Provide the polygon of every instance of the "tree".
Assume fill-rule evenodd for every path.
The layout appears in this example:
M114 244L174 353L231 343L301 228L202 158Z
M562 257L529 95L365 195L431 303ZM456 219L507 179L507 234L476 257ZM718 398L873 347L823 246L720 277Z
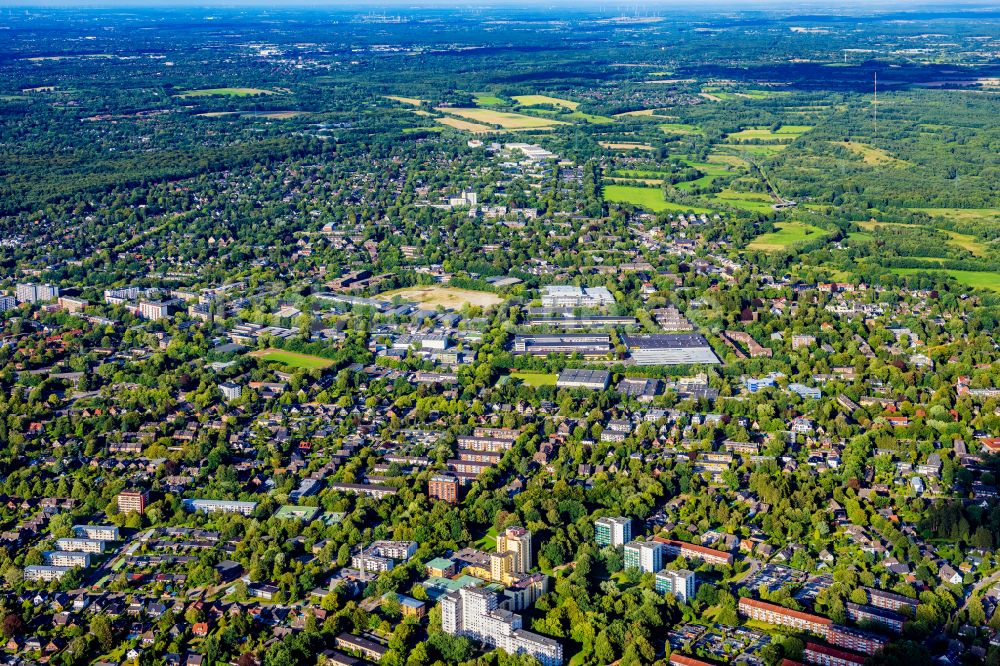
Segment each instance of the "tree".
M114 638L113 627L110 619L106 615L98 614L92 617L90 624L90 633L96 637L103 651L110 651L114 646Z
M8 639L22 634L24 630L24 623L20 615L13 613L9 613L4 617L1 630L2 630L4 637Z

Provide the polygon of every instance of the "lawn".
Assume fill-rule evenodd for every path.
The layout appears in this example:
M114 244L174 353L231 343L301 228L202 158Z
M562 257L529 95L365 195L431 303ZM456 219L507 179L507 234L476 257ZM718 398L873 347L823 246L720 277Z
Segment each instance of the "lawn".
M267 348L267 349L251 352L250 356L256 357L268 362L278 362L295 368L312 369L324 369L333 365L333 361L316 356L287 351L275 348Z
M495 552L496 548L496 542L497 532L495 528L491 527L482 538L481 538L475 543L475 547L486 552Z
M434 307L440 306L451 309L459 309L466 304L481 307L488 307L503 302L503 298L493 293L436 285L404 288L382 293L377 296L380 300L392 301L395 296L399 296L402 300L415 302Z
M438 107L437 111L460 117L475 122L497 125L505 129L527 129L548 128L554 125L567 123L554 120L534 117L516 113L496 111L490 109Z
M182 98L200 97L207 96L226 96L241 97L263 95L275 95L275 91L253 88L231 87L218 88L182 91L178 96Z
M949 269L915 268L892 268L890 272L901 275L912 275L922 273L932 274L937 273L944 273L966 287L985 289L1000 293L1000 273L991 271L969 271Z
M510 376L515 379L521 380L526 385L536 388L542 386L554 386L559 375L547 373L523 372L513 372Z
M776 223L777 231L759 236L752 241L747 247L751 250L759 250L769 252L783 250L794 244L815 239L819 235L826 235L826 231L820 228L800 222L792 222Z
M512 97L520 106L530 106L547 105L565 108L575 112L580 103L569 100L543 95L520 95Z
M644 207L656 212L667 211L680 212L711 213L711 209L665 201L661 188L654 188L618 185L604 185L604 200L619 203L626 203Z

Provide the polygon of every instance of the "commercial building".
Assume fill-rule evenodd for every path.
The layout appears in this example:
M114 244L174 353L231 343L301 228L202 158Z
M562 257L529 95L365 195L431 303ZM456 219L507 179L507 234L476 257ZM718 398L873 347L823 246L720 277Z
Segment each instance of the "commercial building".
M664 549L662 544L656 541L633 541L624 545L624 568L638 568L645 573L654 573L663 569Z
M799 631L806 631L826 637L833 622L827 618L789 609L778 605L744 597L739 600L738 609L740 614L758 621L780 626L784 626Z
M493 648L499 648L511 654L525 654L533 656L544 666L561 666L563 660L561 644L554 640L523 629L521 616L500 607L497 594L482 588L466 587L445 595L440 600L442 615L442 628L445 633L456 636L464 636Z
M63 566L29 565L24 568L23 576L25 581L33 581L49 582L59 580L72 570L75 567Z
M568 355L579 354L586 358L596 358L606 356L611 350L610 336L597 334L564 334L560 335L517 335L514 340L513 351L517 354L526 354L539 357L544 357L550 354L564 354Z
M148 499L148 494L144 491L123 491L117 495L117 504L120 513L128 513L135 512L144 514Z
M689 559L697 559L718 566L731 566L735 560L732 554L706 547L681 541L656 536L654 540L663 544L668 555L676 557L683 557Z
M183 506L189 511L211 513L217 512L228 513L239 513L245 516L250 516L258 504L255 502L249 502L230 500L196 499L183 499Z
M18 303L35 303L52 301L59 297L59 288L50 284L19 283L16 286L15 296Z
M655 588L658 592L666 594L672 594L680 601L685 603L694 598L696 593L697 581L696 575L693 571L681 569L673 571L665 570L656 573L655 582Z
M643 335L624 335L622 339L634 363L638 365L676 365L699 364L720 364L719 360L704 336L697 334L645 334Z
M606 287L582 287L571 285L550 285L542 288L541 302L543 307L567 307L571 308L582 307L594 308L614 305L615 301L614 297Z
M631 519L624 517L603 517L595 520L595 541L602 546L622 546L632 540L632 523Z
M559 373L556 385L560 388L584 388L594 390L603 390L607 388L610 380L610 373L606 371L577 369L565 369Z
M458 503L458 493L459 483L457 477L451 474L438 474L431 477L428 483L428 496L433 499L441 500L453 504Z

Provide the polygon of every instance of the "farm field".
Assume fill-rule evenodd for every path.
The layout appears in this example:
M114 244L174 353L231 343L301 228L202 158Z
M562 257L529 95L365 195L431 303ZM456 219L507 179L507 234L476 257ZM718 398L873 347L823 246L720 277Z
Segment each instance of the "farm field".
M391 95L384 96L388 99L413 106L421 106L426 100L415 98Z
M911 210L922 212L934 217L939 217L960 222L1000 222L1000 208L983 208L973 209L951 208L912 208Z
M261 95L272 95L277 94L275 91L255 88L229 87L219 88L188 90L176 95L181 98L186 98L210 96L224 96L241 97Z
M333 365L333 361L316 356L287 351L275 348L269 348L262 350L257 350L248 355L271 362L278 362L295 368L312 369L323 369Z
M521 380L526 385L534 387L545 386L550 385L554 386L559 375L548 373L520 372L513 372L510 376L515 379Z
M535 129L548 128L554 125L567 124L561 121L534 117L516 113L496 111L488 109L474 108L463 108L439 107L436 111L456 116L475 122L497 125L505 129Z
M618 185L607 185L603 188L605 200L618 203L626 203L644 207L656 212L666 211L683 212L708 213L713 212L709 208L669 202L664 199L661 188L654 188Z
M817 234L825 235L826 231L820 228L800 222L791 221L775 224L777 231L759 236L748 245L746 249L770 252L783 250L797 243L817 239Z
M890 272L900 275L913 275L923 273L944 273L962 285L972 288L980 288L1000 293L1000 273L991 271L970 271L934 268L892 268Z
M474 133L487 133L495 130L491 127L481 124L467 121L456 118L446 117L434 119L439 123L457 129L467 131Z
M692 135L702 133L702 130L698 126L682 123L661 123L656 126L666 134L685 135Z
M436 285L431 286L409 287L382 293L377 296L378 299L390 301L397 295L403 300L416 302L434 307L439 305L446 308L458 309L467 304L480 307L488 307L503 302L503 298L493 293Z
M569 100L545 95L520 95L512 97L519 105L524 106L550 105L565 108L575 112L580 103Z
M602 141L598 144L604 148L612 150L639 150L652 151L653 147L647 144L635 142L608 142Z
M762 140L775 142L792 140L811 130L813 126L805 125L784 125L776 130L772 130L768 128L751 128L727 135L727 140L732 141Z

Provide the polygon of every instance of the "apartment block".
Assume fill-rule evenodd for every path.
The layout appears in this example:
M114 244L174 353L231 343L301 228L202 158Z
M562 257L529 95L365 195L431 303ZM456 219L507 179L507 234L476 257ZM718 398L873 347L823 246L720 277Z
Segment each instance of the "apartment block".
M631 519L624 517L603 517L595 520L595 541L602 546L623 546L632 540L632 523Z
M696 593L697 583L696 575L693 571L681 569L673 571L665 570L658 572L655 579L655 589L659 592L665 594L672 594L680 601L685 603L694 598Z
M664 548L662 544L656 541L633 541L624 545L624 568L638 568L645 573L655 573L663 568Z

